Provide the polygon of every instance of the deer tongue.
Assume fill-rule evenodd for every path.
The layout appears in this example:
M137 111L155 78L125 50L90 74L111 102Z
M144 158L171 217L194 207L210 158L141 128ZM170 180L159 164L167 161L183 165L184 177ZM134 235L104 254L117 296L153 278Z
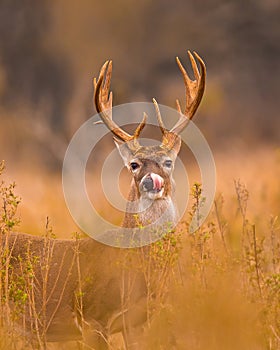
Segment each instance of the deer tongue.
M150 175L153 181L153 188L154 190L158 190L159 192L163 186L163 182L164 182L162 177L157 174L153 173L150 174Z

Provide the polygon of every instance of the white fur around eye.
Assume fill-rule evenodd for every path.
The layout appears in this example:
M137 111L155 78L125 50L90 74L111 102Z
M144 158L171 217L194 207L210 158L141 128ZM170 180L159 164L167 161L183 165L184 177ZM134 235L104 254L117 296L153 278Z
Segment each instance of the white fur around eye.
M169 169L171 169L173 164L172 160L165 160L164 165L163 163L164 167L165 167Z

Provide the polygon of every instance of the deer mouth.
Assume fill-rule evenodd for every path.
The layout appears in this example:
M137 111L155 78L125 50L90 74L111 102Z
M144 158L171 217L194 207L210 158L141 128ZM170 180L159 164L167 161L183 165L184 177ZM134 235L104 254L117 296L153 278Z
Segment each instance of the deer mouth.
M159 175L154 173L151 173L146 175L141 179L140 185L143 190L148 196L151 199L157 199L162 197L164 190L164 182L163 178Z

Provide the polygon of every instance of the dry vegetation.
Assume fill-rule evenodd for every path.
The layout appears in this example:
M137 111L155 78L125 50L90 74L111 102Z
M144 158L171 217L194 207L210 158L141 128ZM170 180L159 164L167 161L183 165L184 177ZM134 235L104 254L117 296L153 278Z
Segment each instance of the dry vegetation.
M233 154L229 162L222 156L217 156L217 164L218 174L223 174L223 179L219 178L218 191L211 213L203 226L194 234L188 234L188 227L200 188L193 187L191 204L185 218L178 227L176 236L170 235L153 245L151 255L156 267L152 275L147 262L143 264L142 268L151 284L155 284L159 293L157 301L153 300L149 306L151 313L143 341L145 349L280 349L280 257L279 212L280 190L279 185L280 165L279 150L262 150L247 155ZM30 255L22 260L22 280L15 285L8 280L9 256L4 248L1 253L1 338L0 349L16 348L14 344L21 344L22 348L45 348L44 335L36 331L36 322L42 322L32 307L33 283L32 269L38 257ZM33 232L46 234L44 229L37 231L38 218L42 213L36 202L43 199L33 198L36 204L32 214L25 204L24 191L20 191L23 198L20 211L22 224L17 215L19 197L15 195L14 185L1 182L1 236L16 229L24 230L28 227ZM76 229L69 224L63 227L63 220L69 221L67 212L62 214L58 191L46 191L49 195L41 204L44 209L53 207L53 202L57 201L56 213L52 212L53 220L60 228L56 233L64 229L64 232ZM17 318L28 304L33 320L33 331L36 336L33 343L27 342L18 334ZM121 342L112 338L112 349L122 348ZM261 158L266 172L261 172L257 160ZM12 299L16 307L11 309L8 299ZM48 183L59 185L54 179L47 179ZM66 348L77 348L77 344L68 344ZM33 216L32 223L25 221ZM235 162L240 164L237 168Z

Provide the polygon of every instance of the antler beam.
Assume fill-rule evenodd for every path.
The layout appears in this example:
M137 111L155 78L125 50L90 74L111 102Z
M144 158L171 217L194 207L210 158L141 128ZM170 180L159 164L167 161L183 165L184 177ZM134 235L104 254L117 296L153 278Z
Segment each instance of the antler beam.
M181 115L181 117L174 127L169 131L174 133L179 134L184 130L188 123L193 117L201 101L205 89L206 71L206 67L203 61L199 55L194 51L194 55L188 50L188 55L191 63L195 78L195 80L191 80L182 64L181 63L178 57L176 57L176 61L183 76L185 86L186 104L184 115L182 113L180 105L178 98L176 101L178 111ZM199 70L196 62L194 56L195 56L199 63L201 72L201 74Z
M133 135L131 135L118 126L112 119L112 105L113 95L110 91L110 87L112 72L112 61L110 60L104 63L100 71L98 79L94 78L93 82L94 90L94 102L96 109L104 123L113 134L119 139L125 142L128 142L132 140L136 141L145 125L147 116L144 114L143 120L136 129Z

